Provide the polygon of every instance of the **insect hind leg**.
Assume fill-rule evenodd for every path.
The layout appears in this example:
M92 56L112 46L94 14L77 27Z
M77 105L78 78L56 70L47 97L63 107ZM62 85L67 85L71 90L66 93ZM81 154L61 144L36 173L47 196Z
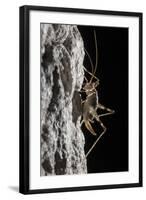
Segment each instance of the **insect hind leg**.
M96 140L95 141L91 147L88 151L85 156L87 159L87 157L91 152L101 138L105 133L107 129L100 119L99 118L99 117L95 111L94 115L94 119L95 118L97 122L99 122L101 126L103 129L103 130Z
M103 124L102 122L100 123L103 128L103 130L101 134L99 136L95 141L91 147L88 151L85 156L87 159L87 157L91 152L101 138L105 133L106 132L106 128Z
M115 111L111 109L106 107L103 105L98 103L98 107L97 108L104 110L108 111L107 112L102 114L99 114L98 117L101 117L113 114L115 113Z

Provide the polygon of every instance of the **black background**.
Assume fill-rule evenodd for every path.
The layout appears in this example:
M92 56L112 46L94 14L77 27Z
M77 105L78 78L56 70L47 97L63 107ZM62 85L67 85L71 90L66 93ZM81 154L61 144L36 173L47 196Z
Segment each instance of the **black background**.
M107 172L128 171L128 29L126 28L99 27L83 26L77 26L82 36L86 50L88 51L91 57L94 64L96 56L94 34L93 30L97 31L96 32L98 49L98 65L96 75L100 79L100 84L97 89L98 89L99 102L105 106L115 110L115 114L103 117L101 119L107 129L105 134L97 144L93 150L87 158L88 173ZM83 124L82 129L85 136L85 151L87 152L94 142L97 137L92 135ZM92 125L98 136L102 132L101 128L96 121ZM84 65L91 73L92 69L89 60L86 55L84 61ZM89 80L91 78L86 72L86 76Z

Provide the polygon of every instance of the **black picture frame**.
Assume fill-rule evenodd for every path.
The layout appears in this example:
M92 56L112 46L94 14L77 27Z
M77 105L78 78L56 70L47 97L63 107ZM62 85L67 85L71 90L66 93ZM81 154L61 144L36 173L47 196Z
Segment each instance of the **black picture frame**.
M134 12L111 11L99 10L80 9L68 8L64 8L36 6L21 6L20 9L20 25L19 23L20 31L20 73L20 116L19 127L20 125L19 137L20 141L19 142L20 146L19 151L20 159L19 188L20 193L25 194L45 193L56 192L78 191L87 190L110 189L115 188L142 187L142 13ZM139 21L139 181L136 183L132 183L105 185L87 186L75 187L59 188L37 189L30 189L29 184L29 178L30 176L29 167L30 155L29 157L30 149L29 143L30 135L29 129L30 127L30 118L29 114L30 106L29 100L30 94L29 59L30 61L29 47L30 39L29 35L30 13L31 10L49 12L56 11L54 12L71 13L89 14L100 15L98 14L105 15L120 16L133 17L137 17Z

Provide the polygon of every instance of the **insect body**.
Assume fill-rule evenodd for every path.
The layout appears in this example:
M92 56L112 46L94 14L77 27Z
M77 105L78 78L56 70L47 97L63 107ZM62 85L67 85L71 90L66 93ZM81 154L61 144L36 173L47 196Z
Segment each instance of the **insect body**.
M82 107L83 113L83 122L84 122L87 129L94 135L96 135L96 134L93 129L90 123L90 122L93 123L94 115L95 115L94 110L95 112L98 104L98 95L96 89L93 85L89 84L86 84L84 88L82 89L84 89L87 96L86 95L86 100L81 103L83 103ZM91 87L93 86L93 88Z
M94 31L95 42L96 50L96 62L94 72L93 71L93 64L89 54L86 49L85 51L88 56L89 57L92 68L92 73L91 73L85 68L84 68L87 73L91 75L91 78L89 82L86 77L85 80L86 82L82 89L82 92L85 92L86 96L86 99L83 101L82 102L83 120L82 119L81 125L82 125L84 121L85 125L85 127L94 135L96 136L96 133L92 127L92 125L90 124L94 123L94 120L96 120L101 126L103 130L101 134L99 136L95 141L87 153L86 156L87 157L91 152L97 143L104 134L106 132L106 128L105 126L100 119L100 117L112 114L115 112L99 103L97 88L99 84L99 80L95 75L96 70L97 66L97 45L96 36L96 32ZM107 111L105 112L107 113L99 114L97 112L98 108L99 109Z

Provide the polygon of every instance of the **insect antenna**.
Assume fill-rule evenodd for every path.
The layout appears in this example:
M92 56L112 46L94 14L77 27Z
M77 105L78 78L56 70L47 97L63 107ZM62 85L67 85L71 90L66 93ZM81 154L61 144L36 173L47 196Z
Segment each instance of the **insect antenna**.
M83 67L86 72L92 76L90 77L97 79L95 80L100 80L94 75L96 71L95 69L94 71L94 67L91 57L86 49L84 47L85 52L89 59L92 69L92 73L87 70L83 65ZM85 78L86 82L88 82L86 76ZM90 82L92 81L91 79Z
M95 44L96 54L96 58L95 69L90 55L84 46L84 49L86 54L89 59L92 69L92 72L90 72L83 66L84 69L87 73L91 75L91 78L89 82L88 79L85 77L84 76L86 83L91 83L94 77L98 82L99 80L95 75L97 69L98 59L97 57L98 53L97 43L96 34L95 30L94 29L94 34Z
M92 69L92 75L94 71L94 66L91 58L87 50L85 49L87 48L84 48L85 52L89 59Z
M87 70L83 65L83 67L86 72L92 76L94 68L94 66L91 58L88 52L84 46L84 48L85 52L87 56L89 59L92 69L92 73ZM89 82L87 78L86 77L85 75L84 77L87 84Z
M83 67L85 71L89 74L94 78L98 80L100 80L90 72L84 67ZM86 77L85 79L87 79Z
M96 57L96 61L94 71L92 77L91 77L90 82L90 84L95 76L96 70L97 70L98 60L98 52L97 43L96 32L94 29L94 35L95 43ZM96 77L96 79L97 79L97 78Z

